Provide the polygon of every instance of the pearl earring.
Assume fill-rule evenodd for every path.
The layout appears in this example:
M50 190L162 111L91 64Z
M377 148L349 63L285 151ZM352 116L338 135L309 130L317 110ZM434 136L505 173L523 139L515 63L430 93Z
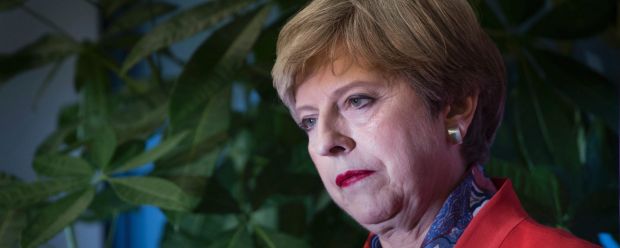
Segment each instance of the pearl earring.
M451 128L448 128L448 134L452 142L456 144L462 144L463 142L463 140L460 129L461 128L455 127Z

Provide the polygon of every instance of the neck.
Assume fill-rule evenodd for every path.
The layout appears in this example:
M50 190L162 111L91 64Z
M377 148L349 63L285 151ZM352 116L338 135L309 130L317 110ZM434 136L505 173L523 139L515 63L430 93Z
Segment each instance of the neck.
M402 221L395 221L401 218L395 218L383 224L382 230L378 234L383 248L400 247L420 247L434 220L439 210L441 209L443 201L429 206L427 210L417 221L408 222Z
M410 206L388 220L380 223L364 226L370 231L378 235L382 247L386 248L397 247L421 247L426 236L430 228L446 200L451 193L462 181L466 175L464 168L449 176L447 175L448 180L452 184L443 192L431 192L434 194L440 194L440 196L435 198L437 200L430 202L413 202L403 203L403 206ZM437 182L437 185L432 188L442 188L441 184L445 185L446 181Z

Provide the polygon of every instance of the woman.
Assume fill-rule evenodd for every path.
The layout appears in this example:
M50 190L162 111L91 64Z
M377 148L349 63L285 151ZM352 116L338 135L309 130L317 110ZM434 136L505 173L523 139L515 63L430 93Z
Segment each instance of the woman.
M526 216L507 180L491 181L483 175L480 165L488 159L489 149L502 116L505 90L504 69L501 55L480 27L467 0L315 0L290 20L280 33L277 50L277 59L273 69L274 86L295 120L308 136L308 150L327 191L337 204L371 233L364 247L525 247L530 246L585 247L594 246L562 231L541 226Z

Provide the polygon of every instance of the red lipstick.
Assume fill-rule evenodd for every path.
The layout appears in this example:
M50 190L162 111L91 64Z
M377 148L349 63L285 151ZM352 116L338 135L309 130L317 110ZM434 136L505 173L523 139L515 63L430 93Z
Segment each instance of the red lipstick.
M368 176L369 176L374 173L374 171L368 170L350 170L340 174L336 177L336 183L338 187L344 188L353 184L356 182L361 180Z

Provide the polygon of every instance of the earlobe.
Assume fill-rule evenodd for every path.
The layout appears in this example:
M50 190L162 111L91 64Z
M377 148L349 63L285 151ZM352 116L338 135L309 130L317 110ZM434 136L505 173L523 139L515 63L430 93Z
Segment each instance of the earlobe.
M462 143L467 134L470 125L472 121L477 107L478 97L478 93L476 93L462 99L462 100L453 102L453 103L446 107L445 121L446 129L452 141L458 144ZM461 140L456 139L457 133Z

